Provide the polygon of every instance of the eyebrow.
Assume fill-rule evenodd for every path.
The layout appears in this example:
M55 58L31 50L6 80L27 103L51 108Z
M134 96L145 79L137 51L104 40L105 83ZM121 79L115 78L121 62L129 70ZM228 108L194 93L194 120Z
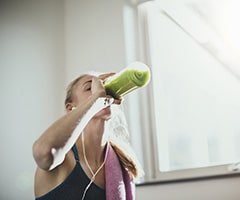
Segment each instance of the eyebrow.
M87 84L92 82L92 80L88 80L86 81L81 85L85 86Z

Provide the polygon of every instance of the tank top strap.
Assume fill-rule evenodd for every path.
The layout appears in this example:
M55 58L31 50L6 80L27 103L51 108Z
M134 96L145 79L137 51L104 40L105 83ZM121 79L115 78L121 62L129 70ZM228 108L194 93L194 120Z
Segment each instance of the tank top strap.
M75 160L79 162L80 161L77 149L75 143L72 148L72 150L74 154Z

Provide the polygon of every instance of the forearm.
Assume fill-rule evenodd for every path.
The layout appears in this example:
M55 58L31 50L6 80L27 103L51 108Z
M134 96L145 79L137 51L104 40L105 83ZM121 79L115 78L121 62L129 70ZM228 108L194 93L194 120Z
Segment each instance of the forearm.
M84 128L92 117L98 112L104 108L108 106L113 103L113 99L110 100L112 101L106 102L106 98L100 98L96 100L96 101L90 109L86 112L77 125L69 138L66 143L62 148L56 149L51 149L53 150L52 153L54 160L54 161L50 167L50 170L54 168L61 163L64 159L64 155L69 151L76 141L83 130Z
M33 154L36 161L39 167L46 170L51 169L55 167L61 163L64 159L66 154L71 148L76 141L80 134L83 129L95 113L107 106L106 103L104 106L104 98L99 98L99 94L95 93L88 98L83 104L65 115L50 126L35 143L33 147Z

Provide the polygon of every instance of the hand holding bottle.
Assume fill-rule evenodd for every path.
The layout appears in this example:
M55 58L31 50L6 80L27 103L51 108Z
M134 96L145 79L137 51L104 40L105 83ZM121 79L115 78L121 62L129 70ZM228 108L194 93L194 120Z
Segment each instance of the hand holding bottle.
M149 83L150 79L150 69L144 64L140 62L134 62L124 69L118 73L105 80L104 86L106 90L107 95L110 95L116 99L122 99L123 96L136 89L145 86Z

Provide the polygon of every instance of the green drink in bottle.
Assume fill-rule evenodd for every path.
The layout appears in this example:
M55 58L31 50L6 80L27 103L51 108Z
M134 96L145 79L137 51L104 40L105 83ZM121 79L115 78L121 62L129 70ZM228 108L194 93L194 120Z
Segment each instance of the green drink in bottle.
M118 73L106 80L104 84L105 89L107 94L117 99L122 99L123 96L136 89L147 85L150 80L150 71L148 67L144 64L140 62L134 62L124 69Z

